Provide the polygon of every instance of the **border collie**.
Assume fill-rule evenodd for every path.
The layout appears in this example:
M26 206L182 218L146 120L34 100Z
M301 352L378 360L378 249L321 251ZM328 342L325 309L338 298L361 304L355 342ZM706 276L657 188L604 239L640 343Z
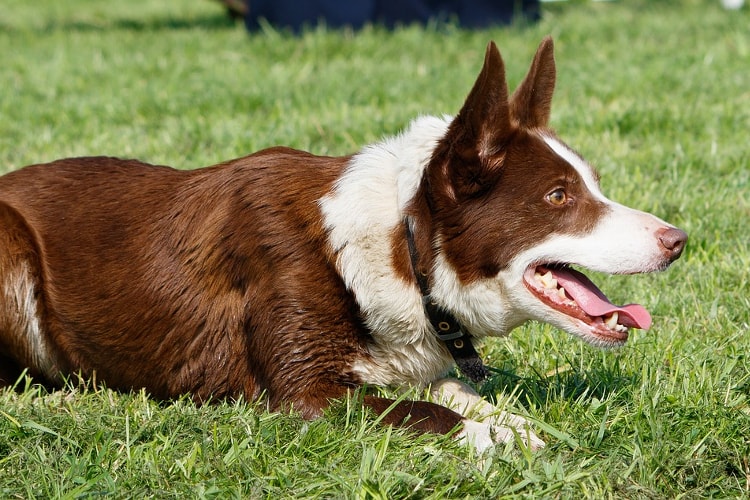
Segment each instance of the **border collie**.
M11 386L24 371L42 382L58 386L65 376L80 374L121 390L144 388L157 399L189 394L197 401L233 397L264 398L271 409L298 412L307 419L319 417L329 403L362 385L432 387L430 401L391 400L370 392L361 401L389 424L406 426L420 432L453 434L481 449L519 437L534 449L544 445L523 418L497 411L466 383L442 378L456 363L467 378L479 382L488 375L473 345L488 336L501 336L530 319L547 322L600 347L625 344L630 328L648 329L650 314L640 305L615 306L578 268L623 275L663 270L682 254L688 235L656 217L613 202L601 194L596 171L548 127L555 76L552 39L546 37L539 46L527 76L512 95L508 93L503 62L495 43L488 44L483 67L460 112L454 117L420 117L401 134L366 147L350 157L325 157L278 146L210 167L190 171L107 157L70 158L24 168L0 177L0 385Z

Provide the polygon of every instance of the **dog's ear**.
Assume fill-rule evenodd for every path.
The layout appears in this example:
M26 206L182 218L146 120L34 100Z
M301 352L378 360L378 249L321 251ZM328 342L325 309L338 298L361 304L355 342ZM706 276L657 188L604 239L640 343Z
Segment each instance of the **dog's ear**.
M495 153L504 143L507 136L510 132L510 112L504 64L497 46L492 40L487 47L483 67L461 110L454 121L452 129L456 133L457 145L464 150L464 155L474 151L481 159L485 159Z
M511 132L510 110L504 64L495 43L491 41L487 47L483 67L461 110L452 122L445 136L434 153L433 162L437 167L436 173L441 180L435 180L442 188L436 189L455 201L478 194L490 186L496 177L503 163L502 151Z
M511 116L520 126L528 128L546 127L549 120L552 98L554 90L556 75L556 70L553 52L554 50L552 38L548 36L543 39L538 48L528 73L526 77L513 94L510 102Z

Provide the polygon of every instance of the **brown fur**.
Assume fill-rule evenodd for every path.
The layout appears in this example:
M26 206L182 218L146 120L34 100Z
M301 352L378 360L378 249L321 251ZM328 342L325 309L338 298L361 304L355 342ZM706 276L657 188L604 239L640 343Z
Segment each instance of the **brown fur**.
M158 399L189 393L198 401L243 394L253 399L266 390L272 408L293 408L307 417L316 417L332 398L339 398L360 382L347 370L351 359L366 355L367 333L359 320L357 305L342 284L325 249L325 236L315 204L339 175L348 158L325 158L283 148L275 148L206 169L185 171L104 157L69 159L23 169L0 178L0 207L4 208L0 236L3 258L17 254L31 264L40 300L46 307L42 325L61 374L80 372L85 377L93 376L116 389L145 388ZM28 356L9 343L20 334L7 315L1 315L2 354L21 363L3 363L2 382L13 383L23 365L39 376ZM460 416L449 411L446 425L436 427L444 433L457 424ZM383 411L392 401L367 397L367 404ZM409 411L393 411L387 420L397 424ZM37 254L43 256L41 265L34 265ZM435 421L423 430L436 430Z
M25 367L37 378L56 384L62 375L80 373L118 389L145 388L158 399L190 393L197 401L243 395L252 399L265 392L272 409L295 409L308 418L318 417L331 400L362 384L351 365L369 358L374 336L365 324L357 301L340 276L318 203L332 189L352 157L322 157L286 148L273 148L204 169L185 171L128 160L103 157L73 158L32 166L0 177L0 286L33 289L33 301L18 300L18 292L0 292L0 384L11 384ZM494 42L488 46L484 66L462 109L436 148L407 212L416 223L417 272L430 272L437 252L442 252L463 283L496 275L516 253L553 232L585 232L605 209L585 192L572 168L529 129L546 128L555 76L551 39L543 41L527 78L509 101L503 64ZM420 431L448 433L460 423L463 416L435 403L400 401L384 419L386 423L409 425ZM416 287L402 226L392 232L392 271L408 285ZM48 355L41 362L29 339L30 324L36 317ZM563 187L575 203L553 208L543 200L555 187ZM384 413L394 401L369 395L362 401L377 413Z

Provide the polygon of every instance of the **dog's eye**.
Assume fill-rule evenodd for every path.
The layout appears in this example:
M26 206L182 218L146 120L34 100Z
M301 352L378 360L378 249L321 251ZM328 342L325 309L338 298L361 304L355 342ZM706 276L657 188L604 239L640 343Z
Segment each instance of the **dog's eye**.
M547 201L553 205L557 206L561 206L567 203L568 197L566 193L561 187L549 193L546 197Z

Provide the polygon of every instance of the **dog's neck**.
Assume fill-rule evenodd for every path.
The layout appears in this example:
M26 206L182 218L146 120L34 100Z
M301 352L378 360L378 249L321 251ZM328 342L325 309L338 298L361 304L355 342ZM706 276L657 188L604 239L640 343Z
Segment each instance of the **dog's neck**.
M431 295L428 279L428 274L421 270L418 265L419 257L415 242L411 219L407 217L404 223L411 265L415 277L421 293L424 310L435 335L444 343L462 374L477 384L489 377L489 373L475 349L470 335L466 334L462 326L455 316L438 304Z

